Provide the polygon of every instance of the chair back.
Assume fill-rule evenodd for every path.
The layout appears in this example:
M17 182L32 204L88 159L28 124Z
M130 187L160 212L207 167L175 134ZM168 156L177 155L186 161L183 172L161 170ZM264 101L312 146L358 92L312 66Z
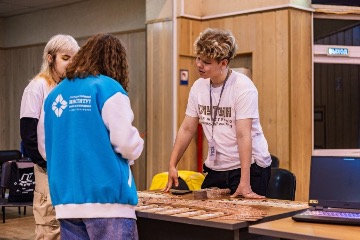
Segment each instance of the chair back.
M11 160L5 161L2 165L1 174L1 178L0 187L1 185L2 198L0 198L0 205L2 209L3 217L3 223L5 223L5 211L6 207L19 207L19 215L20 213L20 207L24 207L24 216L26 213L26 206L33 206L33 194L35 186L34 171L34 164L28 158L21 159L21 153L19 158L17 157L20 155L11 155ZM5 196L5 192L9 189L9 193L7 197ZM5 154L6 157L2 159L7 159L10 154ZM16 153L16 149L13 153Z
M294 200L295 198L296 184L296 178L294 174L290 171L285 169L279 168L271 168L271 175L268 186L266 196L268 198L287 200Z
M1 164L7 161L12 160L18 160L22 158L22 155L20 151L18 150L0 150L0 162Z
M273 155L271 155L272 162L271 165L272 168L278 168L279 166L279 158Z

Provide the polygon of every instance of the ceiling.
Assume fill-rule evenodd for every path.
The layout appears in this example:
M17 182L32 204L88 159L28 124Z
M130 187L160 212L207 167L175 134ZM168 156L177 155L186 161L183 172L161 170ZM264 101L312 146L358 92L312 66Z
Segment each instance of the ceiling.
M8 17L37 11L45 9L57 7L84 1L89 1L87 0L0 0L0 17Z

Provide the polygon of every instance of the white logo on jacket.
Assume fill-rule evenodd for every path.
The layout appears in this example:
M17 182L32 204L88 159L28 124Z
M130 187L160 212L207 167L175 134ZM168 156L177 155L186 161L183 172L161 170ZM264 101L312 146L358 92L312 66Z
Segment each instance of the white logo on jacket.
M67 103L63 98L61 94L59 94L56 98L52 105L52 109L55 113L57 117L60 117L63 111L67 106Z

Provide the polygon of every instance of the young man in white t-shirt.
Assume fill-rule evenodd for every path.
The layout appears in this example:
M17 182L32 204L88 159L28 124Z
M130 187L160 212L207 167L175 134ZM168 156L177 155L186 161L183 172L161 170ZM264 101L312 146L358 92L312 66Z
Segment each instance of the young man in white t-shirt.
M232 197L241 195L247 198L264 198L271 172L271 159L267 143L260 125L258 107L258 92L252 81L243 74L232 71L229 67L229 62L236 56L236 46L235 39L231 32L214 29L206 29L195 42L194 47L197 56L196 64L200 77L191 88L185 117L176 138L169 165L169 175L167 187L163 190L169 191L173 184L178 185L178 175L176 167L197 129L197 124L201 123L210 148L204 166L204 170L207 174L201 188L217 187L222 188L230 188Z

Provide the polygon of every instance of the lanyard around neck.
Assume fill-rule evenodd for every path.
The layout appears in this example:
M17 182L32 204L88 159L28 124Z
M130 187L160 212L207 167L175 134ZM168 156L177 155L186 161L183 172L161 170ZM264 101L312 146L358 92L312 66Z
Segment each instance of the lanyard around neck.
M211 81L210 84L210 115L212 122L212 138L213 140L214 126L217 115L218 110L222 95L225 85L231 73L231 70L229 69L223 84L220 95L219 101L216 107L215 108L214 119L213 116L213 109L212 102L211 85Z

